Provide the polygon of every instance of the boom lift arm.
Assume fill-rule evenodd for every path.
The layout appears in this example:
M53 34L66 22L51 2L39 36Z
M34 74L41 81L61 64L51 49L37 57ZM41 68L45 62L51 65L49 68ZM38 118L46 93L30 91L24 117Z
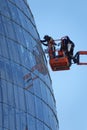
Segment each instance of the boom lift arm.
M76 65L87 65L87 62L81 62L80 60L80 56L83 55L87 55L87 51L78 51L74 57L74 62L78 64Z

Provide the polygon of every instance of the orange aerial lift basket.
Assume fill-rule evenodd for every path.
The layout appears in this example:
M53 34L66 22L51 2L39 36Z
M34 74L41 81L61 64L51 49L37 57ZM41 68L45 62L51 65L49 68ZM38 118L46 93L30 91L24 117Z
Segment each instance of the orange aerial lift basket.
M69 64L68 57L66 56L64 56L63 51L58 51L58 56L54 57L56 58L51 58L49 59L49 63L53 71L67 70L71 69L69 68Z
M68 57L63 54L65 52L61 51L58 51L58 56L54 57L55 58L50 57L49 62L50 65L52 70L55 71L68 70L69 70L72 63L70 65L69 59L68 61ZM73 60L73 64L82 65L87 65L87 62L83 62L80 60L80 56L83 55L87 55L87 51L78 51L72 60Z

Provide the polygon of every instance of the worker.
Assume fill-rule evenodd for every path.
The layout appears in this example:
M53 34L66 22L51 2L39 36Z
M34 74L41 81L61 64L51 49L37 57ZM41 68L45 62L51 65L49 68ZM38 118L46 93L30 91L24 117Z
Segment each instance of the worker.
M48 47L50 58L55 58L55 52L56 50L55 45L58 45L54 42L53 38L47 35L45 35L44 38L44 40L40 40L43 45L48 46ZM44 43L45 42L47 43Z
M65 51L66 55L69 55L72 59L73 57L73 53L75 44L74 46L74 44L70 39L68 36L64 36L66 37L62 37L61 40L61 50Z
M73 59L73 53L75 45L74 44L70 39L68 36L65 36L61 38L61 46L60 50L63 51L64 51L65 55L69 57L68 58L71 66L71 59Z

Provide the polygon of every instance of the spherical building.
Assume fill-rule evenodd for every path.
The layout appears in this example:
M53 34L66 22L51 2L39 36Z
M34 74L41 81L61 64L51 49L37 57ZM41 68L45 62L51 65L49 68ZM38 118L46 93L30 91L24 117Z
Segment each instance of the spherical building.
M40 39L36 27L33 16L29 7L26 0L0 0L0 130L58 130L59 128L56 110L56 105L54 96L53 92L51 79L49 74L47 66L47 62L40 43L39 42Z

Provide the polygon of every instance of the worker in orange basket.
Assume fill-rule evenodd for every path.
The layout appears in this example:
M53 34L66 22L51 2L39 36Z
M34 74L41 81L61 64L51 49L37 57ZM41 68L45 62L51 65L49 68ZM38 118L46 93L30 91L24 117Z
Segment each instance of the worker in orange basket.
M61 38L61 46L60 50L64 51L66 56L68 56L69 61L71 62L71 59L73 59L73 53L75 45L74 44L70 39L68 36L65 36Z
M49 54L50 58L55 58L55 52L56 50L55 45L57 45L53 39L53 38L47 35L45 35L44 38L44 40L40 40L43 45L48 46ZM45 42L47 43L44 43Z

